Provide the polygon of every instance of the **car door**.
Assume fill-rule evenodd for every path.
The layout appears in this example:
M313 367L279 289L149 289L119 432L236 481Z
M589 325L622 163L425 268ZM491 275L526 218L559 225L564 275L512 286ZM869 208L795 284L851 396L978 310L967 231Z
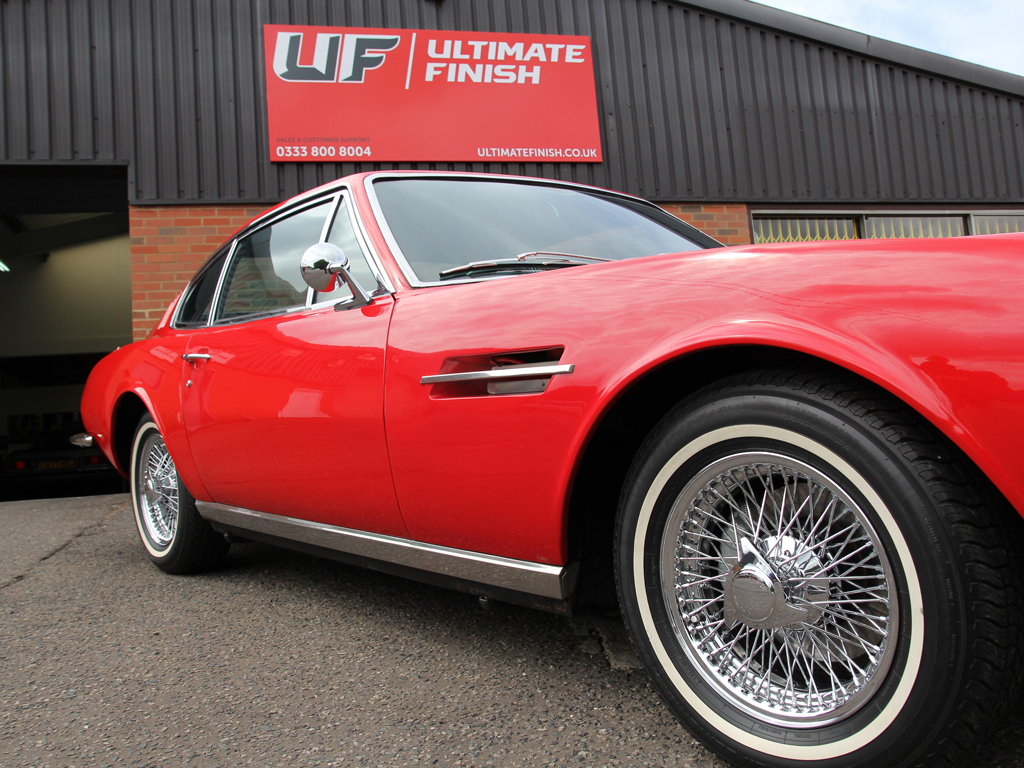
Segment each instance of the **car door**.
M231 506L397 536L406 536L390 476L383 421L384 354L393 301L357 234L346 194L338 194L287 212L237 239L224 269L211 324L190 336L183 371L183 416L190 445L202 480L214 502ZM312 294L303 283L298 264L304 249L325 239L343 248L352 262L352 274L374 298L371 305L347 310L352 295L346 285L330 294Z
M566 507L581 449L606 387L643 344L627 328L649 329L660 312L659 302L648 300L612 261L698 249L701 235L661 210L633 200L556 185L483 176L382 176L366 189L390 251L414 289L400 294L389 334L386 397L388 446L403 517L413 538L446 546L547 564L566 564L569 554ZM630 318L628 323L609 326L609 317ZM596 286L621 285L616 293Z

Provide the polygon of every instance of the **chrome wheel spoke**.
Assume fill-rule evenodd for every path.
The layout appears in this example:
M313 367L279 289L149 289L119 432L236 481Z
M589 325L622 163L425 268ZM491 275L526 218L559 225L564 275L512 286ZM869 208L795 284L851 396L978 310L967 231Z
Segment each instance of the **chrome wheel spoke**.
M708 683L720 694L760 720L788 727L817 727L843 719L862 707L872 696L892 663L898 618L891 566L869 519L840 484L798 460L769 453L743 453L718 460L692 479L675 500L667 521L661 549L662 594L669 606L674 632L682 648Z
M155 432L146 438L141 448L142 454L136 470L136 500L147 535L157 547L165 547L172 542L178 521L179 505L177 473L174 463L161 436Z

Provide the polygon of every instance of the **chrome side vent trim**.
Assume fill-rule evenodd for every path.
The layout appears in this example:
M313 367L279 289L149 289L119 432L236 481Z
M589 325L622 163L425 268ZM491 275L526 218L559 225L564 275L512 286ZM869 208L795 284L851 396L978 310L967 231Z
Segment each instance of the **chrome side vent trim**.
M350 554L487 585L558 600L565 600L572 595L576 572L574 568L543 564L457 549L379 534L364 532L290 517L271 514L210 502L196 501L196 506L201 516L208 521Z
M571 374L574 369L574 364L560 365L530 365L510 366L488 370L422 376L419 383L429 385L443 383L449 383L473 381L523 380L545 378L561 374Z

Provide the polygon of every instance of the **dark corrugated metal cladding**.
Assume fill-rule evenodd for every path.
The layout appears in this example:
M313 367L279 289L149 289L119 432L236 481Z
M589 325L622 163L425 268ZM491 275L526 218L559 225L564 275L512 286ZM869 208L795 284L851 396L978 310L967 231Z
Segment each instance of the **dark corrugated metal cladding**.
M883 60L739 18L736 2L648 0L5 0L0 3L0 151L5 162L129 162L129 194L134 203L275 201L354 171L396 167L512 173L570 180L618 189L657 200L829 203L917 202L994 203L1024 202L1024 93L1009 93ZM268 154L262 32L265 23L586 35L593 40L597 100L605 158L602 164L483 163L417 164L271 163Z

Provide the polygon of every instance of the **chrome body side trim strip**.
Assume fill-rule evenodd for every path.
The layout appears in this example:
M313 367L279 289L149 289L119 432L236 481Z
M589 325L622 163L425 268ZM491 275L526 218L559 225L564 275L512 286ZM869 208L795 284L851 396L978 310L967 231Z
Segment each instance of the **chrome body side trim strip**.
M484 380L488 381L503 380L518 380L550 377L554 375L572 373L574 369L574 363L565 365L546 365L511 367L504 369L497 369L422 376L420 380L420 384L432 384Z
M284 516L266 513L210 502L196 501L196 507L203 518L209 521L351 554L488 585L559 600L567 599L572 592L575 569L462 550L379 534L360 531Z

